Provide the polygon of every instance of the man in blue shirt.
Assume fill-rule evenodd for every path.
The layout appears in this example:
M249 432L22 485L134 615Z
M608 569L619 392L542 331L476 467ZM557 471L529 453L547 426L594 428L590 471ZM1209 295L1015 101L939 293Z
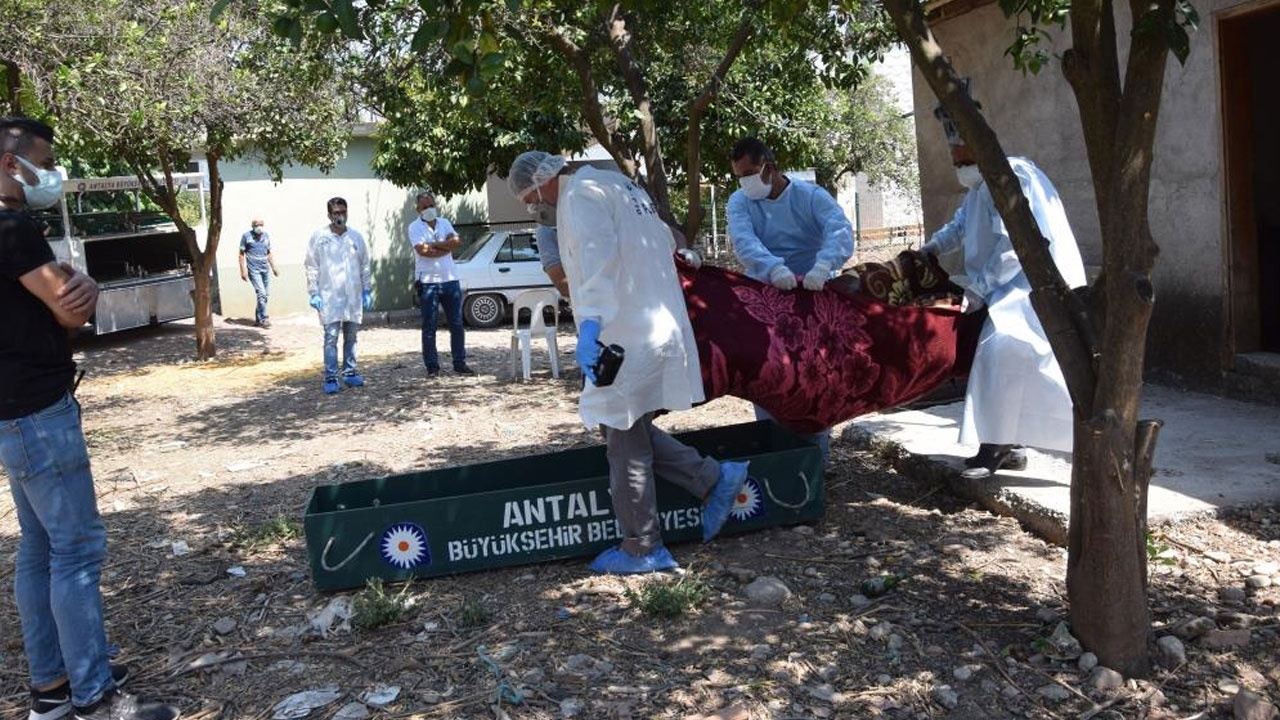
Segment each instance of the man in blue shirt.
M830 193L815 184L790 178L781 173L771 150L759 138L749 137L737 142L730 153L733 174L739 178L740 188L731 195L727 206L728 230L733 249L749 277L770 284L784 292L795 290L798 284L811 291L817 291L851 259L855 248L851 224ZM811 437L822 450L824 458L828 455L830 433L828 429ZM757 405L757 419L773 419Z
M265 232L263 220L256 218L251 222L251 230L242 235L240 242L239 264L242 281L250 282L256 294L255 325L266 328L270 326L267 310L269 287L269 278L268 271L273 275L278 276L271 251L269 235Z

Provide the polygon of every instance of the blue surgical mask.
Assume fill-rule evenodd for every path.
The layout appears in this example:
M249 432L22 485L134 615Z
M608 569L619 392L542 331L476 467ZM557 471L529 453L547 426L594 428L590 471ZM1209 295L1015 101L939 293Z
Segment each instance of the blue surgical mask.
M425 222L430 222L437 219L439 216L438 209L433 206L424 209L420 214L420 218Z
M22 156L14 154L14 158L36 176L37 181L34 185L27 183L20 173L14 175L14 179L18 181L23 187L24 196L27 206L33 209L43 209L51 207L59 201L62 195L62 178L59 172L38 167Z

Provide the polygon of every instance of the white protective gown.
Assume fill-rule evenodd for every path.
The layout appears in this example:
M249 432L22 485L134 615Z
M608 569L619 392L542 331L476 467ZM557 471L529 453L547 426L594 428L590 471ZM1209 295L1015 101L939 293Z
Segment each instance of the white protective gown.
M684 410L705 399L696 345L673 260L675 241L646 192L620 173L584 167L572 174L562 176L556 214L562 263L570 286L574 314L579 320L596 316L601 322L601 343L622 345L626 356L614 384L602 388L587 382L580 399L580 416L587 427L605 426L625 430L646 413L661 409Z
M363 290L371 287L371 267L367 245L362 235L357 231L348 227L340 234L335 234L327 224L313 233L309 240L304 264L309 295L319 295L322 303L320 318L322 326L337 322L361 323L363 310L362 299Z
M985 182L968 192L952 221L936 232L930 240L941 256L963 247L964 277L953 278L984 299L990 314L983 328L968 383L960 443L1018 444L1060 451L1072 450L1072 405L1062 372L1029 299L1030 287ZM1041 230L1050 243L1050 252L1067 285L1074 288L1087 284L1081 257L1056 189L1042 171L1027 159L1011 157L1010 162Z

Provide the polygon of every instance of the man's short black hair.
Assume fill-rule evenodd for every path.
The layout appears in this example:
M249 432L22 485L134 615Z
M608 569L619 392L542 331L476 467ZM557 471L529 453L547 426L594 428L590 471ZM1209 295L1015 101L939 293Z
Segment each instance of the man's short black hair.
M327 201L327 211L331 213L334 212L335 208L339 206L346 208L348 205L346 200L341 197L333 197Z
M767 163L776 163L774 155L768 146L756 136L740 139L731 150L730 159L735 162L745 157L749 158L754 162L762 164Z
M54 131L50 126L37 120L18 116L5 116L0 118L0 153L24 154L30 149L33 139L42 139L51 144L54 142Z

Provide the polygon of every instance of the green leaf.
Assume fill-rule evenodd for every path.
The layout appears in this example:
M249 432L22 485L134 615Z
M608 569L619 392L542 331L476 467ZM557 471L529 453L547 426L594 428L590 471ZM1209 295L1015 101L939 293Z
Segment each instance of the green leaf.
M316 16L315 21L315 26L318 31L324 34L330 34L339 29L339 22L337 17L331 13L326 11Z
M510 13L514 14L518 12L520 8L520 0L506 0L506 7Z
M215 0L211 8L210 15L210 21L217 22L222 14L226 9L230 1L231 0Z
M363 33L351 0L333 0L333 11L345 36L353 40L363 38Z
M293 27L297 22L296 18L280 16L275 18L272 24L272 31L275 35L283 38L287 38L291 36Z

